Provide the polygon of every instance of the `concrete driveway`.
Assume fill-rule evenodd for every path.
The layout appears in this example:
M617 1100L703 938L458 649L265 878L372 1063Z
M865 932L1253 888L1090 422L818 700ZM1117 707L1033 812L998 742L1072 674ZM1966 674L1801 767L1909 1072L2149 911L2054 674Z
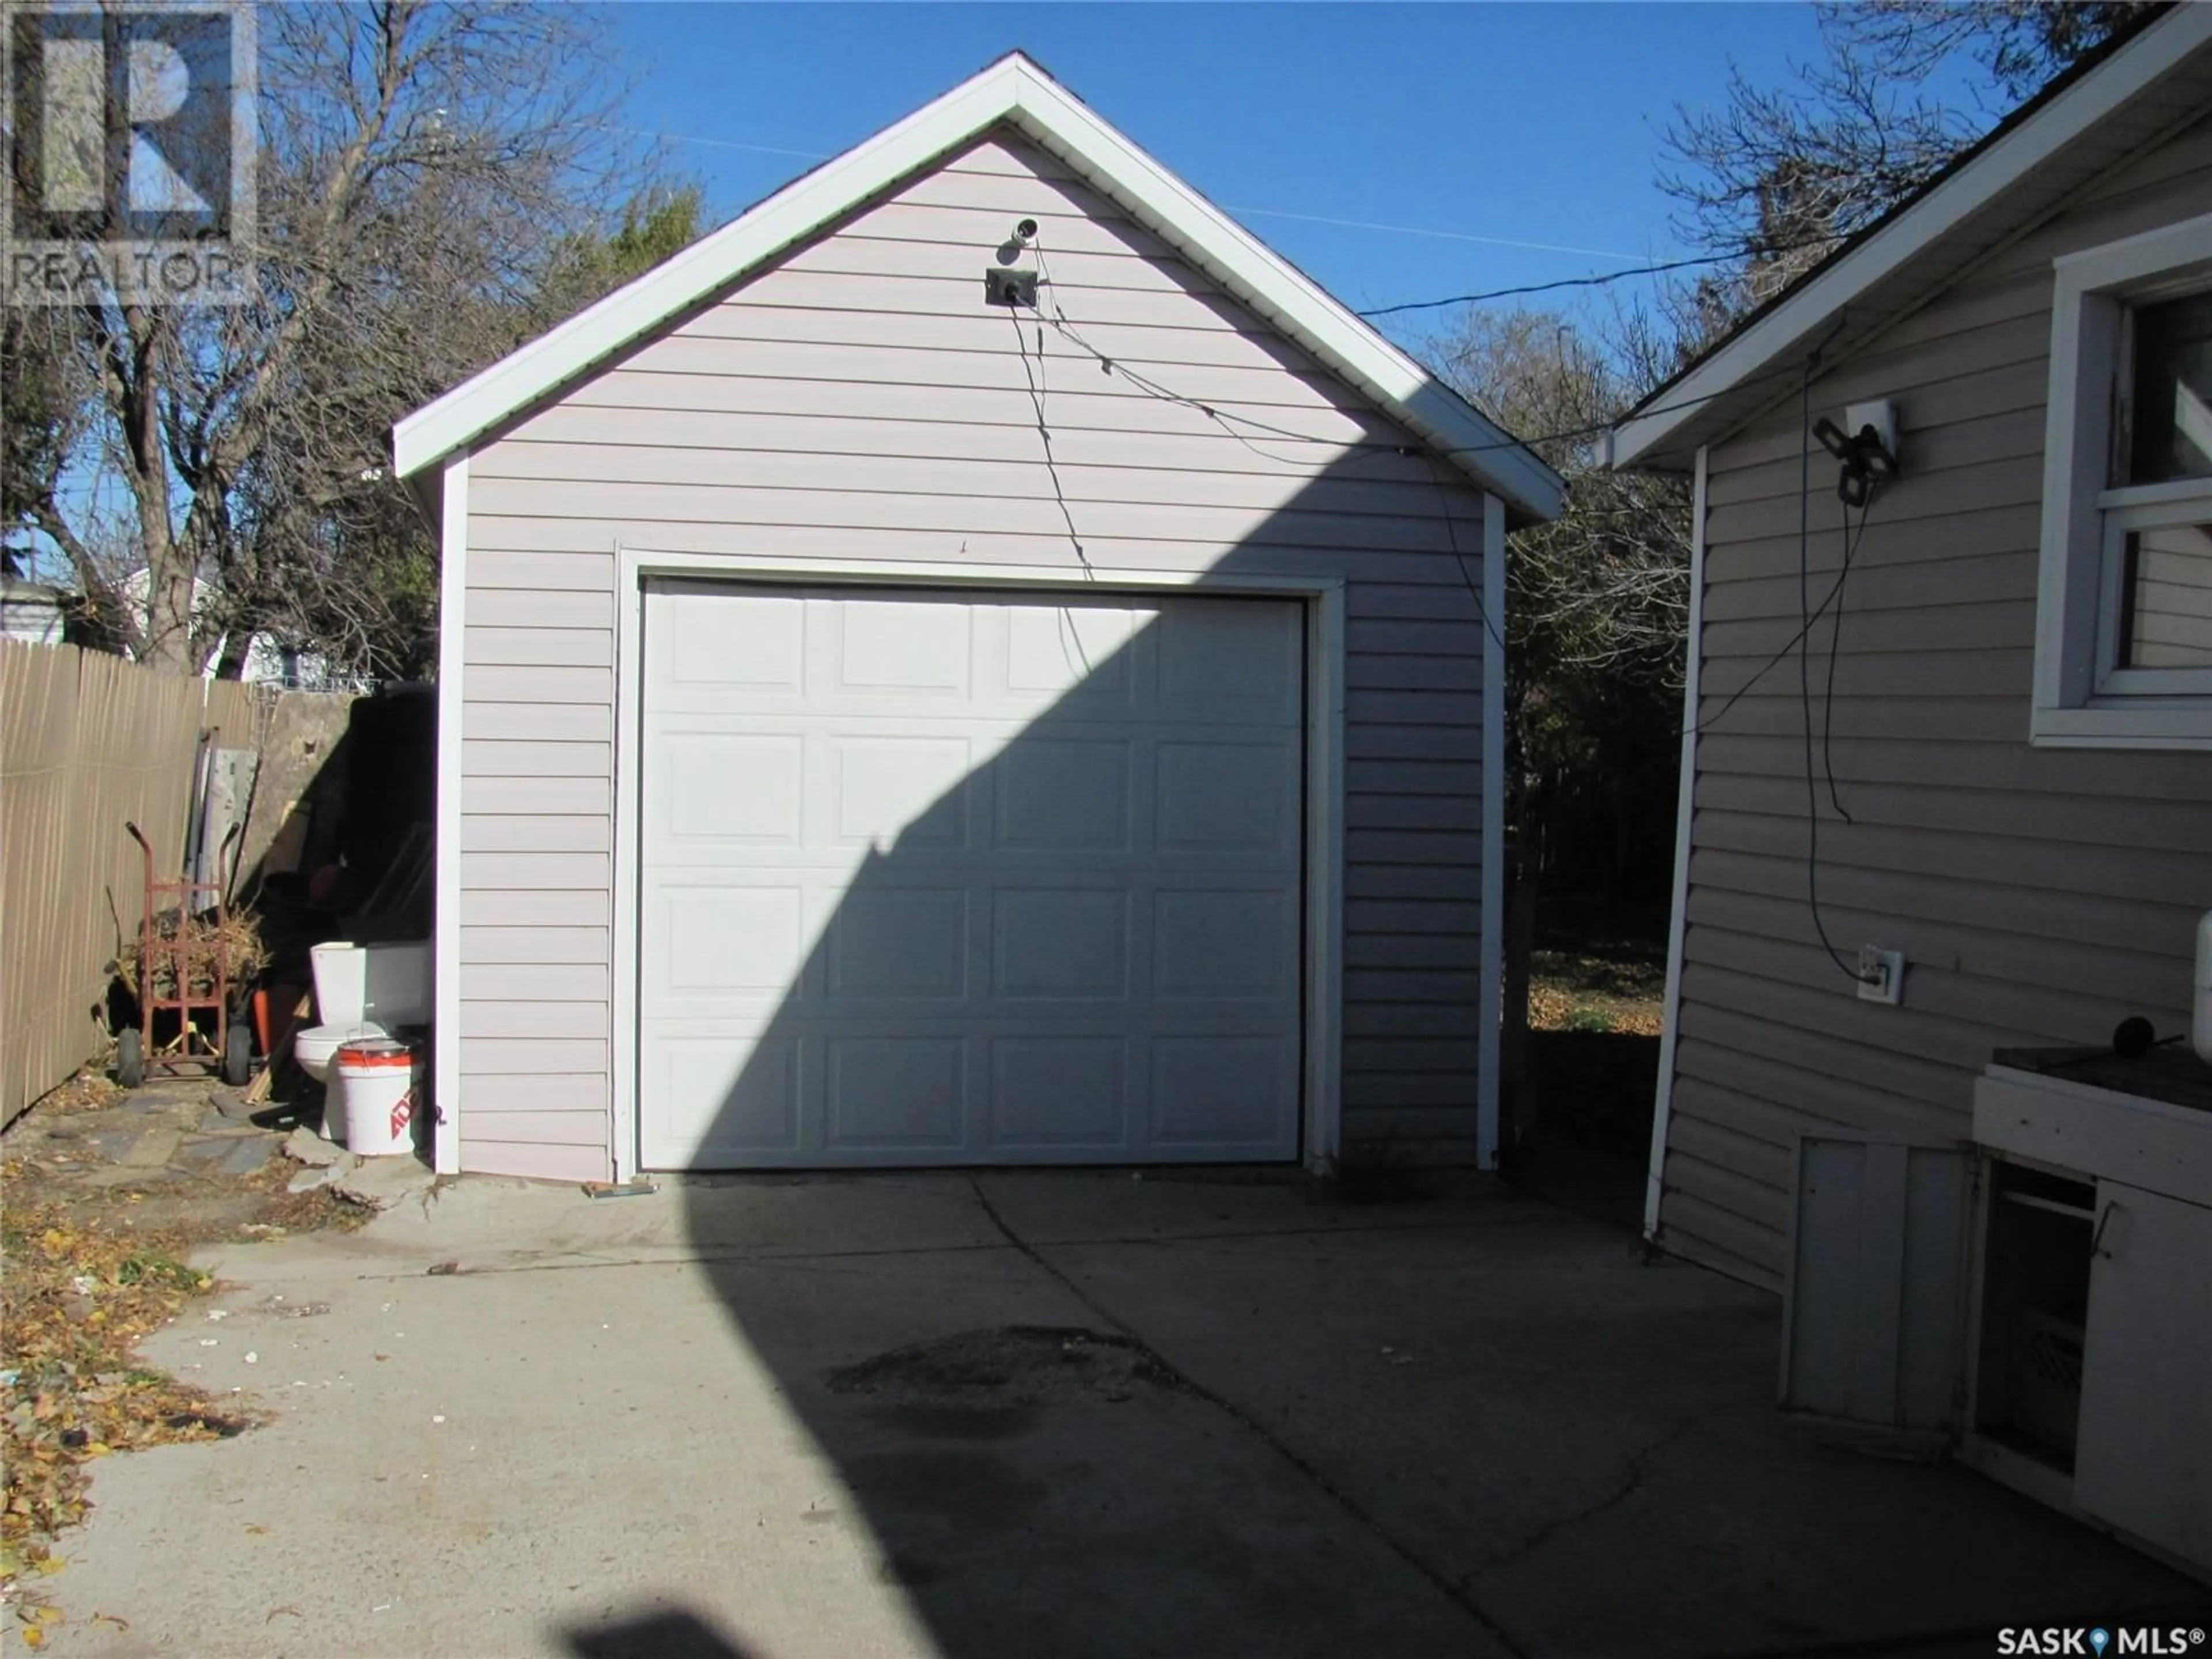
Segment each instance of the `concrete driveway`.
M65 1654L865 1659L864 1656L1556 1656L1994 1652L1998 1626L2129 1623L2204 1607L2203 1589L1956 1468L1885 1462L1822 1444L1772 1408L1777 1305L1698 1268L1641 1262L1632 1237L1468 1177L1397 1202L1347 1206L1300 1183L1121 1175L669 1182L657 1196L592 1203L573 1189L471 1179L386 1212L364 1232L227 1250L211 1260L234 1288L155 1339L157 1360L267 1410L268 1424L230 1443L162 1449L100 1465L94 1516L51 1588L70 1615L50 1649Z

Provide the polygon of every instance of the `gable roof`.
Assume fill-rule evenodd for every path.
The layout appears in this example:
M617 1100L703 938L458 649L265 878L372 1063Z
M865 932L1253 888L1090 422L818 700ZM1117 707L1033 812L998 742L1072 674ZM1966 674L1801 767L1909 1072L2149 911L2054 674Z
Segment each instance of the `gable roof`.
M811 172L654 268L399 422L392 429L395 467L405 477L461 449L503 421L585 375L623 348L993 127L1012 126L1069 164L1087 183L1122 206L1207 276L1430 444L1480 488L1501 496L1516 520L1549 520L1559 512L1563 483L1556 472L1345 307L1109 125L1024 54L1014 52L896 124Z
M1784 383L1816 348L1832 363L1893 325L1985 256L2042 222L2100 176L2186 126L2212 109L2212 3L2177 3L2026 104L1914 194L1749 316L1616 423L1610 434L1613 466L1686 469L1698 447L1725 437L1792 390Z

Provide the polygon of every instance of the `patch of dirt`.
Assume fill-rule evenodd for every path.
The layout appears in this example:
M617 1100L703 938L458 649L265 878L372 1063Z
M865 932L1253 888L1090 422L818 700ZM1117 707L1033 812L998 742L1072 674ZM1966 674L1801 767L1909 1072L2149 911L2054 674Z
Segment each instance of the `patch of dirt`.
M861 1396L878 1405L914 1412L998 1411L1043 1406L1090 1395L1119 1404L1143 1388L1180 1389L1181 1379L1142 1344L1127 1337L1080 1328L1013 1326L968 1332L890 1351L830 1373L827 1383L832 1393ZM958 1427L947 1419L946 1431Z

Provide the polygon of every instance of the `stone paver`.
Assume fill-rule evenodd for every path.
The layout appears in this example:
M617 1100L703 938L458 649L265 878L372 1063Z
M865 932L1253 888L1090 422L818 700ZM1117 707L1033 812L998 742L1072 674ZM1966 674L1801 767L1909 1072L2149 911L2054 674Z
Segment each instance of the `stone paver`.
M117 1161L124 1165L135 1170L155 1169L167 1165L178 1153L182 1139L181 1132L175 1127L162 1126L143 1131Z
M73 1178L77 1184L88 1188L101 1188L125 1187L143 1188L183 1180L183 1172L164 1166L142 1168L122 1165L106 1165L88 1170Z
M255 1172L265 1164L274 1151L275 1143L271 1138L263 1135L253 1139L235 1140L217 1166L218 1173L231 1176L243 1176Z
M326 1167L348 1156L343 1148L304 1124L293 1130L283 1144L286 1156L311 1167Z
M94 1132L83 1138L100 1157L111 1163L118 1162L134 1147L143 1132L136 1128L112 1127Z
M261 1170L286 1142L279 1127L251 1121L252 1111L282 1112L284 1108L244 1102L238 1091L221 1088L210 1081L191 1079L156 1081L93 1110L26 1113L7 1131L7 1156L36 1160L49 1177L91 1191L242 1179ZM319 1164L343 1155L339 1149L309 1132L298 1138L299 1150Z

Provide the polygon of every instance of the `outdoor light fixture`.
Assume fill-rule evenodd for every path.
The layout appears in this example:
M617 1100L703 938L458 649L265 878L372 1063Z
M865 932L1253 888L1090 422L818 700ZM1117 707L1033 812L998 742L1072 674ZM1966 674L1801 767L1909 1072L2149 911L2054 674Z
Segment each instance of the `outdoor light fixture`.
M1036 309L1039 271L1012 269L1039 234L1037 221L1025 217L1017 222L1007 240L996 250L996 266L987 270L985 277L985 301L989 305L1018 309Z
M1847 507L1864 508L1877 488L1898 476L1897 432L1893 405L1886 400L1849 406L1842 426L1824 416L1814 424L1813 434L1841 465L1837 493Z

